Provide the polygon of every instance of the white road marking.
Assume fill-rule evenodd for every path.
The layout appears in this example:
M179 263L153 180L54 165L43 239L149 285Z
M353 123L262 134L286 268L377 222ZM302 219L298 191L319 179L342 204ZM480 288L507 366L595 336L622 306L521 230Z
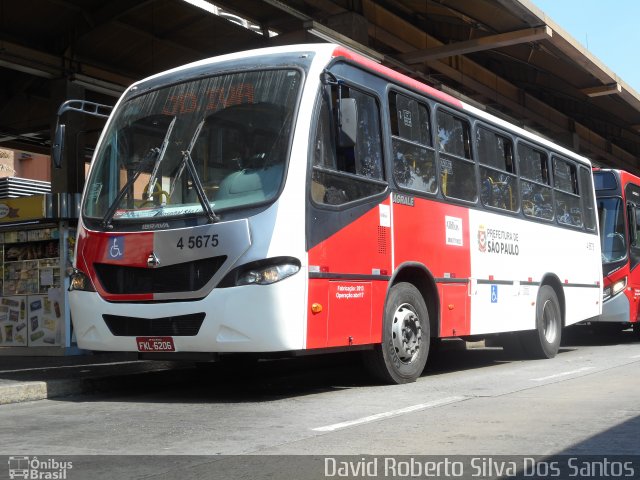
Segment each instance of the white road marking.
M72 368L83 368L95 366L107 366L127 364L134 362L135 360L130 361L117 362L103 363L89 364L67 365L60 366L42 367L30 368L11 370L1 370L0 368L0 373L14 373L34 371L51 370L57 369Z
M629 358L635 359L640 358L640 355L634 355L636 356L632 356Z
M326 432L333 431L353 426L372 422L417 411L457 402L465 399L467 397L459 396L454 396L436 400L431 402L414 405L400 409L385 412L353 420L315 428L311 430L322 432Z
M560 373L543 377L536 378L530 379L533 381L543 381L558 378L575 374L584 372L590 370L591 370L595 367L584 367L579 369L571 371L565 372Z

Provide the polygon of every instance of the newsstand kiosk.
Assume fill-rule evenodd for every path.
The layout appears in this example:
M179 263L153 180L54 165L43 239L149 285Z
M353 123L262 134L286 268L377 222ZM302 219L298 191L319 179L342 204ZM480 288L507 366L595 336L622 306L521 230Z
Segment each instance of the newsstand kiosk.
M75 240L75 228L78 216L79 194L56 193L0 200L0 355L64 355L80 353L72 340L72 329L67 294L69 274L73 259Z

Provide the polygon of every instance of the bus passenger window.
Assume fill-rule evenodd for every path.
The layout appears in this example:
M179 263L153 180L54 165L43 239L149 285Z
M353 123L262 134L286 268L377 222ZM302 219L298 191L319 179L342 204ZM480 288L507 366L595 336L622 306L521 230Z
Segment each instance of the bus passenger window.
M594 205L593 177L589 169L584 167L580 167L580 187L583 194L582 196L584 204L584 221L585 227L589 230L594 231L596 226L596 217Z
M552 190L550 186L547 159L547 155L543 152L523 143L519 143L517 148L518 158L518 167L521 179L520 190L522 209L525 215L546 220L552 220L554 217L554 212L552 200Z
M440 177L442 193L448 197L473 202L477 201L477 189L475 167L471 154L470 135L470 128L468 122L440 109L437 113L438 131L437 129L438 147L440 154Z
M577 168L575 164L553 156L553 173L556 203L556 215L560 223L567 225L578 227L583 227L581 200L579 196L578 185Z
M479 160L480 164L481 196L482 203L487 206L513 211L518 211L517 180L513 158L513 145L510 139L480 126L476 133Z
M378 104L374 97L342 85L341 98L355 98L357 108L357 138L355 146L339 147L337 140L337 113L335 108L338 96L337 87L332 87L322 93L314 141L311 143L313 168L311 183L311 199L318 204L339 205L380 193L385 190L380 121Z
M437 189L435 157L435 152L432 146L429 112L425 105L410 97L391 92L389 96L393 154L393 177L398 186L408 189L430 193L435 193Z

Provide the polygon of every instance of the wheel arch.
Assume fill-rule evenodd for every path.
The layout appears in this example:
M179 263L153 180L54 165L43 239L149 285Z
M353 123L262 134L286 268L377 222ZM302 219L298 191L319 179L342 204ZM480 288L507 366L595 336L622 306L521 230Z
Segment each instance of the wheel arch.
M563 285L559 278L554 273L548 273L544 275L540 285L541 287L547 285L551 287L554 291L558 299L560 306L562 322L562 326L565 327L566 311L566 302L564 292Z
M397 267L392 276L388 285L386 298L388 298L389 290L396 284L402 282L406 282L415 286L421 294L425 302L429 314L430 332L431 337L440 337L440 300L434 276L426 266L420 263L414 262L405 262Z

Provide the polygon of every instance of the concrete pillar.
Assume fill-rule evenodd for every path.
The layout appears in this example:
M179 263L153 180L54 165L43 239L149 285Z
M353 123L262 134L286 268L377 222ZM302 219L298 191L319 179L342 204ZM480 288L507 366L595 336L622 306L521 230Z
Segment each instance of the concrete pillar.
M326 26L367 47L369 43L368 26L368 22L366 18L354 12L347 12L330 17L327 21Z
M84 132L86 128L86 116L80 113L68 112L61 117L61 123L66 124L65 146L62 164L62 168L51 167L51 185L52 193L66 192L71 193L81 193L85 180L84 167ZM72 83L66 77L52 81L51 86L51 104L53 108L52 117L53 115L51 138L55 139L56 114L59 107L64 101L72 99L85 99L85 88Z

